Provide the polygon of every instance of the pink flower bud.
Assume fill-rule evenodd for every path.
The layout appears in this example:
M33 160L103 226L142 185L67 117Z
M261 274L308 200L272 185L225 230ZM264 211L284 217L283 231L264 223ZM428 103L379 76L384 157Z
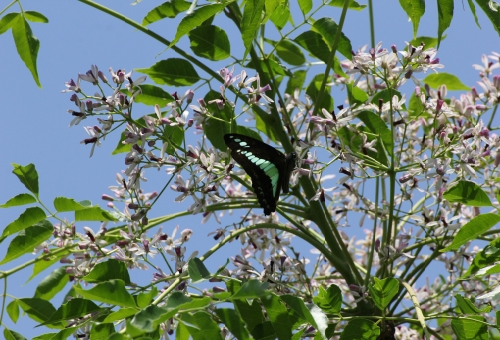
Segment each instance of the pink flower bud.
M103 199L101 200L112 201L110 202L114 201L114 198L108 195L104 194L103 194L101 198Z

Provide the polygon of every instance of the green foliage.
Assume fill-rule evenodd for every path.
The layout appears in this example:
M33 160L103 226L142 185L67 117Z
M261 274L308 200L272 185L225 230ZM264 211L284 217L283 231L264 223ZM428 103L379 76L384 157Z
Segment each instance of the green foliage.
M83 277L84 280L89 283L95 283L113 280L122 280L127 286L131 283L128 271L126 266L124 262L113 259L106 260L108 261L98 263L92 270L91 272Z
M488 213L476 216L463 226L461 228L455 236L452 243L445 248L440 251L443 252L455 250L467 242L471 241L475 239L480 235L487 231L500 222L500 216L495 214Z
M134 96L134 101L140 103L150 106L154 106L156 104L160 106L160 107L164 107L168 104L174 101L174 99L171 94L167 92L160 87L152 85L144 84L140 84L142 85L137 85L140 90L140 92ZM123 90L123 94L124 93L130 96L133 95L127 90Z
M142 25L145 26L161 20L167 18L175 18L177 14L181 13L187 10L191 6L190 2L183 0L174 0L172 1L167 1L151 10L142 21Z
M371 320L356 319L350 321L345 328L340 338L342 340L352 339L369 340L375 340L380 334L380 328Z
M174 40L170 43L170 47L176 44L183 36L188 34L195 28L201 26L204 22L212 17L218 13L224 10L225 7L229 5L232 1L228 1L223 4L212 4L200 6L195 9L190 13L183 18L179 24Z
M500 286L491 284L500 272L500 242L495 227L498 223L498 142L493 124L498 103L496 78L486 81L499 62L489 56L491 70L482 72L484 93L446 98L446 91L471 91L454 74L429 73L413 92L407 105L402 86L417 73L439 70L435 46L443 48L445 30L451 28L455 4L450 0L438 1L437 36L417 36L420 21L425 12L425 0L400 0L400 5L412 22L414 38L403 52L382 49L354 52L344 24L345 12L337 21L325 15L326 5L360 11L367 7L354 1L331 0L327 3L299 0L295 4L280 0L228 1L198 4L182 0L170 0L151 9L139 24L90 0L81 0L159 41L168 48L169 58L136 70L146 75L155 85L116 72L109 84L91 72L78 77L98 87L98 94L75 89L72 99L82 112L72 111L75 125L85 118L98 118L98 125L85 127L90 136L84 143L98 145L113 133L120 134L113 155L125 156L126 166L106 200L114 202L110 211L88 201L56 196L51 205L41 200L36 166L13 164L13 173L28 191L8 199L0 208L21 208L19 217L4 226L0 242L9 240L2 266L30 253L43 252L22 265L0 271L4 280L32 263L30 280L60 261L38 284L31 299L4 296L4 308L12 322L20 321L21 310L41 326L57 331L41 335L38 339L64 339L76 333L94 339L157 339L166 332L177 339L312 339L371 339L394 338L401 329L427 339L432 332L446 339L491 339L500 326L491 324L492 301L500 292ZM227 133L240 133L298 154L292 184L279 177L260 187L234 171L224 138ZM5 12L0 19L0 34L12 31L16 50L39 87L37 60L40 44L27 22L48 23L48 19L37 11ZM203 255L183 253L193 231L185 228L179 238L159 232L158 226L189 214L226 220L208 235L215 235L212 247ZM285 199L276 198L276 213L269 219L260 216L242 188L261 190L277 184L291 186ZM157 198L172 188L176 201L192 200L188 210L152 218ZM213 274L206 260L227 243L242 240L242 254L229 260ZM416 288L429 265L439 259L460 273ZM373 227L365 242L352 242L341 227L349 225L347 215L353 211L361 216L360 225ZM139 184L150 167L167 169L168 178L153 193L145 193ZM313 266L288 242L294 235L321 253ZM176 18L178 22L172 42L145 26ZM155 267L155 279L142 286L135 282L132 269ZM490 1L476 1L500 34L499 18ZM333 168L344 176L330 190L324 186ZM98 232L79 233L83 221L102 224ZM4 339L23 339L22 335L4 327ZM202 133L198 144L189 144L193 129ZM470 243L482 245L473 258L467 248ZM474 280L474 296L468 290L461 280ZM51 303L58 293L66 296L59 307ZM262 151L251 149L248 162L260 162L251 156ZM339 98L334 86L345 92L346 98ZM474 2L468 4L477 23ZM479 207L488 207L491 211L479 213ZM484 112L493 111L488 122ZM204 96L191 97L203 89ZM201 282L209 288L197 290ZM221 282L221 286L207 286L213 282Z
M391 302L393 297L398 293L399 285L398 280L393 278L386 278L381 280L376 277L373 278L374 282L368 286L375 304L381 311L388 307Z
M136 69L136 71L147 75L158 84L176 86L187 86L195 84L200 79L198 74L190 62L186 60L178 58L169 58L169 59L160 61L149 68Z
M400 0L400 4L403 9L412 22L413 24L413 31L414 37L416 37L421 17L425 14L425 0Z
M476 183L469 181L457 181L456 183L443 193L443 197L447 200L452 203L457 202L470 206L493 206L489 198L485 192Z
M424 82L433 88L438 88L439 86L446 85L449 90L470 90L470 88L465 85L455 76L451 74L445 73L441 73L437 74L431 74L427 76L424 80Z
M454 5L453 0L442 0L437 2L438 10L438 46L439 47L444 31L450 26L453 17Z
M217 26L209 25L203 25L192 30L189 34L190 44L191 48L196 55L210 60L215 61L227 59L230 55L230 44L226 32Z
M191 279L194 283L200 282L204 280L209 278L210 274L208 270L203 263L199 258L193 258L189 260L188 265L188 272Z

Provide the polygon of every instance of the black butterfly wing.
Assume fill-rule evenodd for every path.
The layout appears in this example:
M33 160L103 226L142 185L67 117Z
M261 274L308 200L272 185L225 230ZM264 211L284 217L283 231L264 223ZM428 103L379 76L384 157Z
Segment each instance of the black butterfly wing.
M289 175L287 163L287 158L284 154L267 144L250 137L238 134L226 134L224 137L226 145L231 149L231 155L242 167L252 179L252 186L265 215L269 215L276 210L276 203L279 199L280 191L286 180L286 188L288 188Z

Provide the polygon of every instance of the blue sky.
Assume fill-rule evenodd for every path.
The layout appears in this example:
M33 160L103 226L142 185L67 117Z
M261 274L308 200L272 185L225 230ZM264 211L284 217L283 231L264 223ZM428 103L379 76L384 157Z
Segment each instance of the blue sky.
M34 163L39 173L41 198L49 205L56 196L65 196L80 200L88 199L105 207L100 198L103 193L109 194L108 187L115 184L115 174L124 168L123 156L109 156L117 141L109 140L89 158L90 146L81 145L80 141L88 137L82 128L90 121L68 129L72 117L66 111L74 108L68 94L61 93L65 82L89 70L94 63L107 74L108 67L128 70L148 67L160 60L176 56L172 50L165 51L165 46L119 21L79 2L67 1L44 1L26 0L22 2L24 10L39 11L50 19L49 24L31 23L31 28L41 43L38 59L38 68L42 89L38 88L18 55L10 31L0 36L0 80L0 100L2 104L0 111L0 152L1 203L26 190L13 175L11 163L23 164ZM482 30L476 26L468 8L462 9L461 2L456 2L455 17L438 53L441 62L446 67L442 71L457 75L465 85L474 86L479 79L471 64L479 64L481 55L493 51L500 52L499 37L483 14L477 10ZM383 41L385 48L395 43L401 51L405 41L412 40L412 26L396 1L374 1L377 7L375 11L376 41ZM360 12L349 12L344 30L354 49L369 43L368 14L367 10ZM139 23L153 5L148 0L133 6L123 1L100 1L105 5L125 14ZM196 235L190 248L206 249L206 235L217 227L214 222L200 226L198 218L180 220L181 228L190 227ZM19 297L31 296L37 281L22 286L32 272L25 270L9 281L9 292ZM429 5L420 26L419 35L434 36L437 29L436 8ZM166 21L149 26L167 39L173 40L176 25ZM15 209L2 209L0 213L0 224L3 228L23 211ZM40 329L29 330L25 325L35 326L24 317L19 325L7 324L15 330L22 330L25 337L40 334ZM176 193L164 198L165 211L156 210L157 214L170 213L181 209L171 203ZM340 10L326 6L322 15L338 20ZM4 256L9 238L0 249L0 257ZM216 261L208 266L214 269L223 263ZM231 36L232 27L228 32L231 42L239 40ZM187 48L186 37L178 44ZM164 231L169 232L174 226L164 226ZM9 264L0 270L10 269L14 264ZM232 49L233 54L239 55L235 45ZM161 181L161 174L151 176ZM165 88L170 94L177 89ZM19 264L30 257L23 257ZM20 11L14 5L11 10ZM227 256L235 253L234 248ZM141 75L135 72L134 78ZM150 188L156 187L150 182Z

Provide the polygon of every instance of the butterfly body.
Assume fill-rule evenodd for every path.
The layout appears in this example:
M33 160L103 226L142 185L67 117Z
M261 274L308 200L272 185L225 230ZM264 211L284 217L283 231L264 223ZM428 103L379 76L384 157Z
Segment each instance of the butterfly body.
M281 189L284 193L288 193L290 176L295 166L296 154L292 153L286 155L267 144L248 136L237 134L225 134L224 139L226 144L231 150L231 155L247 173L252 178L252 186L265 215L269 215L276 210L276 203L279 199Z

